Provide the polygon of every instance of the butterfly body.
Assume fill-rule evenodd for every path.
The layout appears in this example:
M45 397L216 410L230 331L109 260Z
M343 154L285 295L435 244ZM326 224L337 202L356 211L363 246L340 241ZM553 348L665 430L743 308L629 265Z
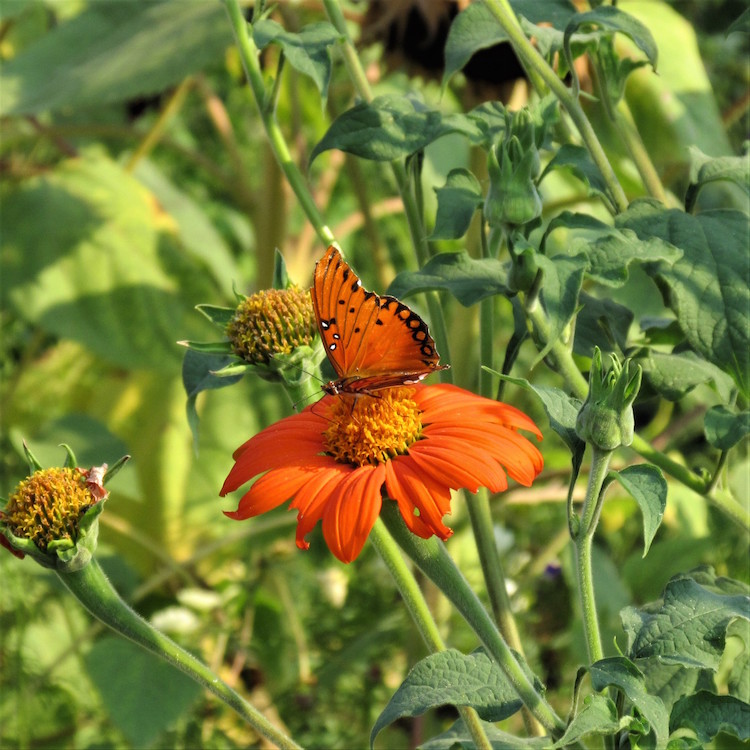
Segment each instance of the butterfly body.
M354 395L371 394L379 390L417 383L433 372L448 368L439 363L439 356L425 322L407 306L392 296L380 296L363 288L359 279L344 260L338 250L331 246L315 268L312 299L319 330L327 356L339 378L324 385L322 390L331 395L350 394Z

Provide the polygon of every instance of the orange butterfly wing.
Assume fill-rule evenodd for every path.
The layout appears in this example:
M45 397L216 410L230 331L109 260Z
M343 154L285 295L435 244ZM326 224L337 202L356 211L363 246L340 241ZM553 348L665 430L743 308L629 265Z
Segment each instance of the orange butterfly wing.
M438 354L425 322L407 306L391 296L380 296L363 288L359 279L344 260L338 250L331 246L316 265L312 293L312 299L320 333L327 355L339 378L323 388L330 393L366 393L380 389L418 382L435 370L447 369L448 365L440 365Z

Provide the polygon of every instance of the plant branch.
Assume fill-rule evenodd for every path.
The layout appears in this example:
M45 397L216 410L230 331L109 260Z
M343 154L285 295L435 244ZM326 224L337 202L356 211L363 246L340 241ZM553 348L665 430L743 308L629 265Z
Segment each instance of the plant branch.
M260 68L258 50L248 30L248 24L242 14L238 0L224 0L246 74L271 147L278 162L308 219L314 227L322 242L333 245L336 241L331 230L326 224L316 205L304 178L293 160L272 108L269 104L269 97L267 93Z

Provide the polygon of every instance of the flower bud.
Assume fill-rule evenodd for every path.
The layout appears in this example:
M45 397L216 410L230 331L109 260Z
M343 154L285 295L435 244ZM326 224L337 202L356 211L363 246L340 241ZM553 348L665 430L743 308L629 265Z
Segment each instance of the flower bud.
M89 469L75 468L67 465L61 468L42 468L24 445L32 473L18 485L0 512L0 544L20 558L28 554L45 567L70 571L79 570L89 562L95 550L98 531L98 516L108 495L103 483L108 473L106 464ZM109 474L113 474L129 457L120 460ZM68 449L69 463L76 463L72 452Z
M634 419L632 405L640 387L642 371L641 366L635 365L631 375L631 360L627 360L621 365L618 358L612 353L611 357L612 367L608 370L603 372L601 352L597 346L594 352L589 379L589 393L579 412L576 423L576 432L581 439L602 450L611 451L622 445L627 446L632 443L634 431Z
M524 150L517 136L512 136L507 140L491 148L488 157L488 168L490 184L484 205L484 215L490 227L517 226L527 224L540 216L542 209L542 202L533 179L533 174L538 163L538 152L533 145L528 150Z
M268 364L275 355L291 353L300 346L310 346L317 332L314 313L309 293L296 285L285 289L271 289L262 291L243 299L236 309L234 315L226 328L226 334L230 341L234 354L252 364Z

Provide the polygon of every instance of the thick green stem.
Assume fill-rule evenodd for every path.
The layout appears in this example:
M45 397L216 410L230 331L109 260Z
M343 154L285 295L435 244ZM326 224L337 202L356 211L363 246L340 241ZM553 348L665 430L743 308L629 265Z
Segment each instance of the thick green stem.
M381 518L390 532L404 551L437 586L454 605L477 635L490 656L501 668L532 715L556 738L565 730L565 724L537 690L498 631L492 619L450 557L442 543L434 537L427 540L420 539L409 531L401 518L395 503L386 503L381 513Z
M486 5L504 29L515 52L533 82L540 76L544 83L555 95L568 112L578 130L585 145L608 187L614 204L618 212L626 211L628 204L627 198L612 168L591 124L577 99L526 37L517 20L503 0L484 0Z
M331 229L327 226L315 203L305 180L292 158L286 142L273 112L273 108L269 106L269 101L259 64L259 53L248 30L248 25L243 16L237 0L224 0L238 46L246 75L252 91L270 144L276 158L300 204L319 237L326 244L331 244L336 241Z
M578 588L587 649L590 664L603 658L603 651L595 601L592 564L592 543L603 501L604 487L612 451L604 451L594 447L586 495L581 513L579 528L573 539L576 548Z
M370 534L370 538L390 572L405 604L425 643L431 652L444 651L446 647L418 584L399 551L397 546L380 519L378 519ZM478 750L491 750L491 746L478 715L474 709L466 707L459 707L460 714Z
M143 619L122 600L94 558L87 566L75 572L58 572L61 581L91 614L120 635L130 640L179 669L200 685L214 694L258 732L283 750L300 750L300 746L272 724L256 709L219 678L205 665Z

